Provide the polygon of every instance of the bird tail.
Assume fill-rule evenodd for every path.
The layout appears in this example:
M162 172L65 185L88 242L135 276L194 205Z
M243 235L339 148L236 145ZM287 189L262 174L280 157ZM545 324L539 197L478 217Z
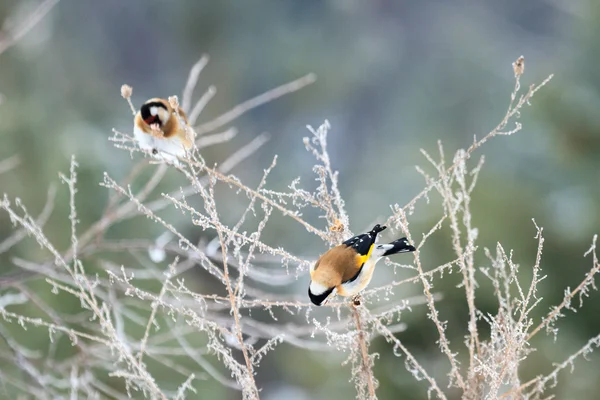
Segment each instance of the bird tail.
M385 250L382 256L387 256L392 255L397 253L412 252L416 250L414 246L412 246L405 237L394 241L386 245L381 245Z
M375 236L380 232L381 232L387 228L387 226L381 226L380 224L376 224L373 228L369 233L370 234L374 236Z

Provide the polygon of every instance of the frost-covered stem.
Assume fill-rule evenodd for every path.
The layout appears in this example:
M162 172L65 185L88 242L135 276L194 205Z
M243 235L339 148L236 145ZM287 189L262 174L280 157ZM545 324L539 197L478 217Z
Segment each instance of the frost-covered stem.
M178 388L177 395L176 394L175 400L183 400L186 398L185 395L187 390L189 390L195 393L197 393L196 392L191 385L191 383L195 378L195 374L191 373L189 376L183 384Z
M254 209L257 197L252 194L250 202L242 214L238 221L234 226L228 233L228 241L231 241L233 235L236 235L244 222L247 215L250 211ZM275 156L271 164L268 168L264 170L263 175L255 191L258 194L263 188L266 184L267 177L276 165L277 161L277 156ZM259 241L256 239L255 243Z
M43 228L48 220L54 208L54 202L56 195L56 186L52 185L48 188L47 199L43 209L36 219L33 220L35 224L41 228ZM24 228L16 230L12 235L7 237L2 241L0 243L0 254L5 253L27 236L27 232ZM9 284L36 273L32 271L21 271L11 275L6 274L0 277L0 285Z
M197 163L192 163L198 168L205 171L209 174L226 183L237 187L247 193L248 195L256 197L265 203L282 212L282 214L295 220L304 226L308 231L317 235L326 240L328 240L326 234L319 230L296 215L296 212L289 210L272 200L235 179L220 172L216 169L210 168L205 165Z
M78 337L102 344L107 347L111 347L111 341L88 333L79 331L56 324L47 322L39 318L33 318L10 312L3 308L0 308L0 316L7 320L13 318L23 322L24 323L28 323L34 326L42 327L46 328L50 331L59 331L64 333L70 337Z
M435 306L435 301L430 289L431 285L425 277L421 262L419 255L419 248L413 253L418 273L422 284L423 284L423 291L425 295L430 313L430 317L433 321L438 331L439 337L439 343L443 353L446 355L451 365L450 376L456 379L458 386L464 391L467 389L459 370L454 354L451 352L447 338L445 334L445 329L438 317L438 311ZM411 244L413 242L412 237L408 228L408 222L405 214L403 210L400 210L400 216L402 223L406 228L405 231L407 238Z
M229 240L234 237L242 240L255 246L263 252L267 252L274 255L280 256L287 260L295 262L300 265L309 264L308 261L297 257L279 248L275 248L265 244L250 235L246 235L237 232L220 223L219 221L208 221L205 216L187 204L168 195L164 196L173 202L174 205L189 212L192 217L196 217L200 220L204 220L215 228L224 232L229 236Z
M250 236L254 236L254 240L249 249L246 260L244 261L240 259L239 274L235 289L235 294L239 300L238 303L238 307L240 306L242 298L243 283L246 272L254 255L255 250L261 247L256 243L260 243L260 235L262 232L270 215L270 211L265 210L265 216L263 220L259 225L258 230ZM227 243L231 242L235 233L236 235L244 222L246 217L249 212L254 210L254 206L256 201L256 196L252 196L251 201L244 211L236 224L227 234ZM265 169L261 180L255 192L258 193L266 184L267 177L276 165L277 156L275 156L269 168Z
M232 333L237 339L244 358L249 385L241 381L239 382L242 390L252 398L259 399L259 393L254 374L253 362L243 337L239 304L242 295L241 290L238 294L232 287L232 279L229 272L228 251L228 243L223 230L217 228L216 230L221 250L221 257L223 265L223 282L226 288L230 311L234 318ZM214 196L214 186L218 179L210 179L209 182L208 190L198 181L197 177L200 170L205 167L204 164L195 163L191 165L191 172L194 174L189 176L204 200L204 207L210 217L210 221L214 225L220 224L220 221ZM193 169L194 165L199 165L202 168ZM238 273L242 274L244 273L241 269Z
M393 342L395 347L397 347L403 352L407 359L413 367L417 369L420 374L429 382L430 386L430 390L434 390L439 399L445 400L446 398L445 394L441 390L434 379L429 375L420 363L416 359L412 354L393 333L389 329L389 328L380 322L379 319L375 318L374 322L377 328L383 335L387 340Z
M78 240L76 227L78 222L75 201L75 195L77 192L76 184L77 180L77 176L76 169L78 165L74 156L71 157L70 174L69 179L62 174L59 175L62 180L68 185L69 191L69 206L70 210L69 219L71 223L71 245L72 253L73 271L77 274L78 258ZM82 269L81 274L85 273Z
M482 138L478 140L474 137L474 142L467 148L461 157L457 157L452 165L446 169L446 174L452 173L460 164L469 159L472 153L490 139L499 135L511 135L523 129L520 123L516 123L516 126L512 130L505 132L502 131L513 116L519 113L520 109L531 100L535 93L549 82L554 76L550 75L537 86L532 85L526 94L521 96L518 102L513 107L513 101L520 86L516 84L515 88L511 94L511 100L509 109L500 123L491 131ZM441 182L441 178L432 181L419 193L401 209L405 212L412 210L417 202L424 197ZM391 215L386 223L391 223L396 217L396 215Z
M322 198L320 203L327 206L323 208L327 213L326 217L331 225L335 225L337 219L342 223L343 228L337 238L333 242L341 241L345 233L349 236L352 234L348 228L349 220L338 184L338 172L333 170L327 147L327 135L330 128L329 122L327 120L316 130L310 126L306 126L312 133L314 137L312 141L304 137L304 143L307 150L311 151L315 158L322 163L322 168L316 171L320 176L321 186L322 190L320 194ZM329 189L327 183L328 179L332 187ZM319 149L313 145L318 145Z
M123 204L113 211L110 211L110 203L107 207L102 218L91 226L79 237L78 242L81 249L93 240L93 238L99 236L115 222L121 219L126 215L135 215L136 203L128 202ZM168 165L161 164L139 192L135 196L141 205L146 198L159 184L168 169ZM72 260L74 249L72 246L64 255L67 261ZM135 174L130 174L124 181L124 185L134 178ZM118 184L113 181L116 186Z
M9 204L7 199L3 202L0 202L0 207L7 211L11 219L22 226L34 236L39 244L51 252L54 257L56 264L62 266L69 274L79 290L73 293L92 311L98 320L103 332L110 340L109 347L119 352L121 356L132 368L138 372L137 377L143 381L152 392L155 395L162 399L167 399L166 395L160 389L152 377L130 352L128 347L121 339L115 329L111 320L107 317L108 313L108 307L106 303L99 304L94 292L94 287L85 274L78 274L76 270L72 270L67 262L63 257L43 233L39 227L32 222L28 216L23 218L16 214ZM3 309L0 309L0 314L4 317L12 315ZM28 321L39 325L43 323L36 320L31 319ZM23 321L23 316L15 316ZM81 271L82 269L81 263L78 263Z
M458 264L458 259L454 260L441 265L421 274L408 278L402 280L394 281L386 285L379 287L367 290L362 293L365 295L370 295L388 290L394 287L404 285L410 283L414 283L419 282L422 278L426 278L430 277L433 278L435 274L443 274L445 270L451 271L453 265ZM469 253L465 253L465 255L473 253L470 251ZM419 248L421 245L419 243Z
M248 157L256 152L260 147L266 143L268 139L268 135L263 133L257 136L251 141L227 157L216 169L223 174L226 174ZM181 199L186 196L195 194L198 190L193 184L185 188L176 190L170 194L170 196L177 199ZM160 198L147 203L147 208L155 212L165 208L171 204L170 201L164 198ZM136 212L120 212L118 218L121 220L132 218L138 215ZM199 183L204 184L208 181L210 175L206 175L198 179ZM165 164L160 165L162 166L169 167Z
M509 391L497 396L497 399L502 399L517 394L521 394L522 391L526 388L539 381L541 377L537 377L521 385L517 388L515 388ZM519 398L521 397L516 397Z
M167 289L168 284L170 283L171 273L169 272L163 284L160 292L158 298L158 302L152 302L151 307L151 314L148 320L144 333L144 335L140 343L140 348L138 357L138 361L141 365L142 362L150 332L151 327L154 323L158 306L165 294ZM178 261L177 257L174 262L169 266L169 271L174 270L175 266Z
M147 165L145 162L137 162L131 169L127 176L122 180L121 185L123 186L130 185L133 181L136 178L141 174ZM103 221L111 215L113 208L117 206L120 196L115 192L110 192L108 200L101 217L97 222ZM91 237L95 235L95 240L96 244L100 243L105 230L99 229L93 229L97 223L95 223L80 237L82 238L86 237L86 242L84 242L84 246ZM161 165L156 172L161 169L166 171L166 166ZM154 177L150 179L150 181L154 179Z
M563 308L568 307L575 295L589 286L587 285L593 284L593 278L600 270L600 265L595 251L596 247L597 235L595 235L593 239L593 244L586 254L586 255L592 253L593 259L593 267L586 275L583 281L578 285L576 289L572 291L564 297L563 301L551 311L535 329L528 335L526 340L528 341L542 329L547 326L553 321L554 321Z
M533 267L532 280L526 297L523 301L521 306L519 322L517 323L521 324L529 312L528 307L530 301L532 296L535 297L535 293L539 282L539 273L541 264L541 260L544 240L543 235L543 228L540 228L533 218L533 222L536 228L537 232L536 237L538 240L538 246L536 255L536 259L535 263Z
M450 221L450 225L452 232L452 244L454 251L458 257L460 270L463 276L463 283L465 290L469 313L468 332L469 330L469 373L474 372L475 364L475 350L480 356L480 348L476 320L475 292L474 289L475 284L473 262L472 255L467 261L461 243L461 230L459 226L458 214L462 204L463 222L467 232L468 246L474 247L471 236L471 224L469 204L469 194L466 188L465 178L466 168L466 164L460 164L460 168L454 171L457 180L461 188L462 198L455 198L453 192L450 178L446 173L441 142L438 143L441 160L437 167L442 183L442 188L441 192L446 213ZM457 152L457 157L461 156L461 152Z
M555 365L555 369L549 374L543 378L541 377L537 379L539 381L536 386L535 391L542 393L543 389L549 381L557 379L557 374L562 370L570 366L572 371L573 367L574 368L573 364L576 358L580 356L585 356L593 351L592 346L600 347L600 335L597 335L589 340L587 343L576 352L570 356L563 362Z
M138 211L165 227L168 230L190 249L195 254L199 256L204 261L208 261L205 254L197 246L192 243L172 225L155 214L146 206L131 192L131 187L126 189L120 186L105 173L104 180L104 186L111 188L129 199L131 203L137 206ZM206 270L222 281L223 279L223 273L211 263L207 262L205 266Z
M362 368L364 376L366 376L367 381L367 385L370 399L376 399L375 386L371 362L365 337L365 333L362 326L361 322L360 313L358 307L361 307L353 304L352 309L357 330L358 336L358 342L360 347Z
M106 211L104 217L95 223L82 234L79 239L81 249L94 237L100 234L116 222L134 217L138 215L135 211L137 203L133 205L129 201L111 212ZM240 162L255 151L266 141L261 134L257 138L231 155L222 163L218 169L222 173L227 173ZM135 195L141 205L145 199L156 187L161 181L169 166L165 164L161 164L139 193ZM162 198L148 203L146 207L148 210L157 211L167 206L171 202ZM188 190L178 191L173 194L173 197L180 198L184 195L193 193L194 189L190 187ZM65 255L65 260L70 260L72 248ZM125 179L123 186L132 178L131 175ZM137 165L143 165L147 161L142 161Z
M242 329L240 320L239 309L237 299L231 284L231 280L229 274L227 251L225 239L221 231L217 230L218 235L221 247L222 258L223 264L224 278L231 308L233 315L235 326L235 333L241 349L245 362L249 379L252 384L250 390L255 398L259 399L259 393L254 376L254 371L251 358L248 353L248 350L243 339ZM243 389L247 389L244 386Z
M171 325L169 333L176 339L178 343L191 360L195 361L208 375L224 386L237 390L241 390L241 388L237 381L231 380L226 377L215 367L202 357L201 350L190 344L184 337L185 336Z

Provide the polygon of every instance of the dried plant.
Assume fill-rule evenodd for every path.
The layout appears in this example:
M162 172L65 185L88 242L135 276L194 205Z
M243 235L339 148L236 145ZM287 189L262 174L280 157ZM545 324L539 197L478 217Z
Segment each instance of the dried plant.
M193 153L181 165L153 164L143 160L135 163L129 176L121 183L105 172L101 185L112 193L102 218L90 226L79 227L77 191L77 162L73 157L68 174L60 176L70 195L71 246L65 251L55 247L43 229L54 202L54 188L49 191L47 208L35 219L20 199L5 194L0 205L15 227L14 234L0 242L1 255L29 236L49 255L44 259L11 259L31 277L44 279L51 293L77 300L78 307L67 311L51 309L20 275L2 279L0 338L0 357L18 367L0 370L0 379L6 393L20 393L38 398L87 397L125 398L136 394L158 399L192 397L207 378L241 392L244 399L257 399L261 396L260 368L263 357L283 343L309 351L345 352L358 399L377 398L378 379L373 370L378 356L369 349L376 336L384 338L430 398L540 399L548 395L560 372L599 345L600 335L591 339L581 350L533 380L522 382L519 367L534 349L534 337L544 330L556 336L555 322L589 293L599 268L595 236L588 252L593 264L579 286L565 292L564 300L553 308L541 322L534 319L532 311L544 303L535 295L544 278L542 267L543 229L534 224L538 246L530 282L524 282L512 253L499 244L494 251L477 247L478 231L471 217L471 199L484 159L471 164L471 156L493 137L512 135L520 131L519 113L551 78L521 91L523 57L519 58L507 112L498 125L447 161L441 141L437 158L423 151L431 171L418 167L426 187L404 206L393 204L386 224L407 237L417 247L410 265L385 262L413 276L366 289L357 305L339 298L316 311L296 278L305 276L318 254L306 259L263 239L273 215L321 240L327 248L354 234L327 147L328 122L310 131L303 145L317 161L313 169L318 185L314 190L303 188L298 177L283 191L268 188L267 181L278 160L276 156L266 167L259 182L252 187L229 172L264 143L268 136L264 133L214 167L207 164L201 155L206 148L233 139L236 128L214 133L250 109L308 85L316 79L311 74L242 103L209 122L197 123L204 107L216 92L211 86L193 106L192 94L208 58L204 56L192 69L180 102L198 136ZM437 346L448 362L447 377L433 375L402 340L401 314L422 303L438 333ZM438 311L439 295L433 291L434 284L452 272L459 273L469 314L464 345L451 344L446 333L449 324ZM149 218L165 232L158 239L110 240L103 235L113 225L141 216ZM437 266L427 265L420 256L429 249L428 240L443 227L448 227L455 258ZM440 199L441 217L420 237L409 226L415 209L435 198ZM490 279L499 306L495 313L482 313L477 305L478 279ZM180 211L208 240L194 240L161 212L169 207ZM49 339L42 351L10 329L16 324L25 329L47 330ZM164 176L177 170L187 183L173 193L155 193ZM128 150L137 159L142 153L130 135L114 130L115 147ZM224 209L221 193L246 203L244 209L234 217ZM406 285L419 285L423 296L400 299L395 293ZM66 359L55 358L60 338L68 338L74 350ZM113 252L132 255L136 261L117 266L110 259ZM176 384L161 379L161 369L176 371L181 377ZM477 251L488 258L487 265L478 269L474 262ZM132 89L125 85L121 92L131 105ZM151 169L154 174L140 183L142 172ZM212 284L199 284L192 277L199 275ZM483 323L489 325L489 336L477 328ZM281 285L295 288L282 294ZM314 224L306 215L319 215ZM216 360L230 371L223 373Z

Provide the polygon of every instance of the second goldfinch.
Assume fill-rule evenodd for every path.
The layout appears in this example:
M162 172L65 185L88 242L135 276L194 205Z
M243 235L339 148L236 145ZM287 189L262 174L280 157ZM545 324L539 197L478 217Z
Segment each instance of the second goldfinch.
M145 102L141 107L139 112L135 115L134 122L134 135L139 144L140 148L150 151L155 157L167 160L177 164L178 162L178 157L185 157L187 153L193 146L194 135L192 129L188 126L187 117L183 110L180 107L176 113L168 100L158 98L152 98Z
M324 304L336 294L346 297L355 296L368 285L371 280L375 265L379 259L392 254L415 251L415 247L410 244L406 238L401 238L388 244L375 244L377 234L386 229L386 226L381 227L378 223L370 232L352 237L341 244L324 253L310 270L311 281L308 291L312 303L319 306Z

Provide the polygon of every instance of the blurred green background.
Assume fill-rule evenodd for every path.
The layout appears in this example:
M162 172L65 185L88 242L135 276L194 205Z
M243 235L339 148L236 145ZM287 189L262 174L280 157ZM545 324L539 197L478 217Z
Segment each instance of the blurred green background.
M301 144L308 124L318 126L327 118L330 122L329 148L355 232L390 213L389 204L406 204L424 185L413 165L426 165L419 148L435 153L440 138L449 155L492 129L504 116L513 84L512 61L524 54L526 61L524 88L554 73L555 77L522 112L523 131L512 137L496 138L482 149L487 158L473 200L473 222L479 229L479 247L495 248L496 241L513 250L527 280L537 244L531 217L543 228L546 237L543 267L548 276L537 293L544 298L538 316L562 299L564 287L578 285L592 261L582 257L598 230L600 217L600 2L590 0L428 1L421 2L336 0L326 1L239 1L63 0L23 40L0 55L0 160L18 154L22 163L9 174L0 175L0 192L21 198L35 215L42 209L50 182L57 182L57 171L67 171L71 153L80 161L78 202L83 229L102 216L109 192L98 185L105 170L117 180L126 177L135 161L108 141L112 128L131 133L131 113L118 91L123 82L133 86L133 103L138 107L147 98L180 94L190 68L204 52L212 58L200 77L196 97L213 84L218 92L198 121L205 122L246 99L313 71L317 76L316 84L249 112L233 123L241 132L231 142L209 148L206 159L217 163L264 131L271 133L271 140L233 172L254 187L275 153L281 156L268 187L282 188L298 175L310 183L313 160ZM345 355L326 356L283 345L265 359L257 375L264 399L342 399L356 396L347 367L339 366ZM600 332L599 296L593 291L583 309L559 321L559 342L541 333L532 343L540 350L531 356L522 372L525 379L550 371L550 363L562 360ZM442 382L448 366L436 343L436 332L422 305L402 315L409 328L398 336ZM376 364L380 398L424 399L424 383L416 382L382 339L374 340L372 350L381 354ZM565 374L554 392L558 398L594 399L600 389L600 355L592 354L588 361L578 360L574 375ZM442 295L441 318L450 321L448 331L455 351L462 351L467 317L463 292L455 289L457 274L434 287ZM326 248L310 234L286 235L288 221L277 218L264 240L306 258L314 258ZM69 230L66 188L60 187L56 209L45 230L61 250L69 246ZM142 217L110 232L112 237L155 238L162 230ZM37 4L29 1L3 0L0 4L0 21L27 15ZM453 258L446 230L427 251L432 267ZM410 222L415 233L428 229L440 214L418 211ZM477 302L484 312L494 312L494 299L480 275L482 286ZM217 389L214 381L204 383L210 398L238 398L238 392ZM20 245L11 255L42 259L34 242ZM0 213L0 241L13 231L6 215ZM197 236L187 218L172 213L182 231ZM288 289L304 295L308 278L304 275ZM12 271L9 254L0 256L1 271ZM177 187L177 175L168 175L167 187ZM421 293L418 286L407 289L406 297ZM374 283L389 279L383 272ZM47 340L47 332L40 332L40 341Z

